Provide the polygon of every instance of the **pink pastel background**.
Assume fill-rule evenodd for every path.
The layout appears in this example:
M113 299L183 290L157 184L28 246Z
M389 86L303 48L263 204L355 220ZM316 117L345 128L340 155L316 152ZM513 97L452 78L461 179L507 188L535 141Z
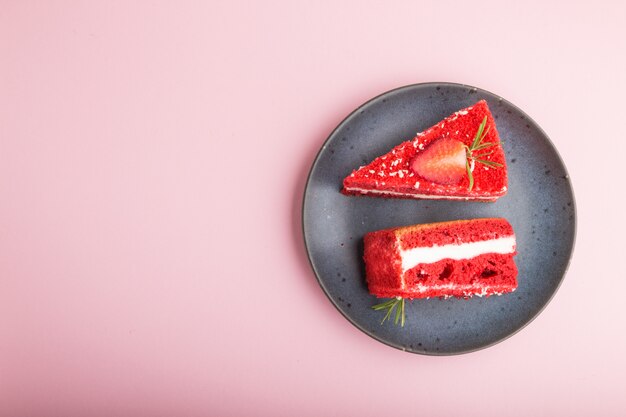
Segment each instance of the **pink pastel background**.
M623 103L626 98L626 3L617 1L421 1L391 2L362 0L341 2L9 1L0 2L0 416L166 416L249 415L474 416L625 416L626 326L623 196L625 144ZM353 109L375 95L399 86L426 81L463 82L489 90L517 104L543 127L561 153L573 181L578 207L578 235L573 261L560 291L542 314L519 334L489 349L456 357L428 357L403 353L375 341L347 322L324 296L308 264L300 230L301 197L310 163L328 134Z

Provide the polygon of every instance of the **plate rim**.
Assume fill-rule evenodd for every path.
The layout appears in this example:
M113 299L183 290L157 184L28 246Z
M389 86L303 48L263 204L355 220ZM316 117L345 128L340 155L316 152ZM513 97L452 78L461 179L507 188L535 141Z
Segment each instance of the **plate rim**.
M575 250L577 236L578 220L576 199L571 177L564 161L551 139L540 125L524 111L516 105L499 95L487 90L467 84L445 81L437 82L433 81L409 84L394 88L377 95L359 105L338 123L321 145L314 158L307 176L302 196L301 219L301 229L307 258L317 281L325 295L345 319L358 329L376 341L404 352L428 356L456 356L480 351L496 345L510 338L525 328L541 314L551 302L559 290L569 269ZM331 296L328 290L323 282L311 256L305 223L307 198L307 192L309 188L313 172L318 164L322 154L333 137L351 118L359 113L363 108L385 96L405 90L429 87L444 87L467 88L479 92L483 92L495 97L518 111L546 139L549 146L553 151L563 168L568 180L568 184L572 197L572 212L573 216L572 229L572 246L564 269L553 292L549 296L544 305L535 312L530 319L512 332L501 338L486 344L473 348L450 352L422 351L407 348L401 345L382 339L362 326L345 313Z

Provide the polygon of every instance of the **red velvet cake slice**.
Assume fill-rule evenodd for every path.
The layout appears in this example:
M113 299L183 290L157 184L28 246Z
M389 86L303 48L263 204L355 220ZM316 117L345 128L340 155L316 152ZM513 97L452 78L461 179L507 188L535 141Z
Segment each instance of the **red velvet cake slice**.
M511 226L504 218L488 218L417 225L384 230L369 233L364 236L364 255L367 283L370 293L379 297L419 298L442 297L461 297L498 295L514 291L517 287L517 269L512 257L516 254L516 244L514 232Z
M416 135L412 140L399 144L388 153L377 158L369 164L361 167L344 179L342 191L346 194L404 198L494 201L507 193L507 172L504 154L494 120L486 102L482 100L472 106L458 111L426 130Z

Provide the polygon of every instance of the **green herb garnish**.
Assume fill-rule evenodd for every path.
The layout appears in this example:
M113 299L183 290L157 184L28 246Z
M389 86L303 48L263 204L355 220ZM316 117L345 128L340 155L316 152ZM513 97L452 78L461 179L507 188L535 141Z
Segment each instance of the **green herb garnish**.
M474 139L470 147L466 147L467 158L466 161L466 168L469 180L469 186L468 191L472 190L474 184L474 180L472 170L472 165L477 162L493 168L498 168L504 166L501 164L496 162L483 159L486 156L494 152L492 151L476 155L472 152L477 152L496 145L496 143L490 142L482 142L488 133L490 128L485 129L487 121L487 116L485 116L482 121L477 131ZM470 165L470 159L472 162Z
M395 312L394 323L396 326L399 322L403 328L405 321L405 298L397 297L382 303L372 306L372 310L373 309L377 311L382 310L386 310L386 314L381 322L381 325L388 319L390 318L395 308Z

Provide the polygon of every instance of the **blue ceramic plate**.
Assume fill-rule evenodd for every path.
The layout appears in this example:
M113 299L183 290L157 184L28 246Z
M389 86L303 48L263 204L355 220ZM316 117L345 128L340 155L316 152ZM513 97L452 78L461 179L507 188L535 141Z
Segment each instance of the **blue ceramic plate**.
M303 207L303 232L308 255L314 272L323 290L334 305L356 327L380 342L413 353L440 355L461 354L490 346L516 333L538 315L557 291L569 263L575 238L576 213L572 188L565 166L546 134L528 115L504 99L484 90L465 85L446 83L425 83L398 88L374 98L351 113L332 133L320 150L312 166L306 186ZM368 232L403 225L483 217L505 217L516 231L518 256L514 257L519 270L519 288L513 293L486 298L456 299L420 299L407 302L405 327L395 326L390 322L380 325L383 313L370 308L380 300L368 294L364 273L362 237ZM471 105L481 99L487 101L494 116L507 158L509 177L509 193L494 203L390 199L340 194L343 178L356 168L367 163L457 110Z

